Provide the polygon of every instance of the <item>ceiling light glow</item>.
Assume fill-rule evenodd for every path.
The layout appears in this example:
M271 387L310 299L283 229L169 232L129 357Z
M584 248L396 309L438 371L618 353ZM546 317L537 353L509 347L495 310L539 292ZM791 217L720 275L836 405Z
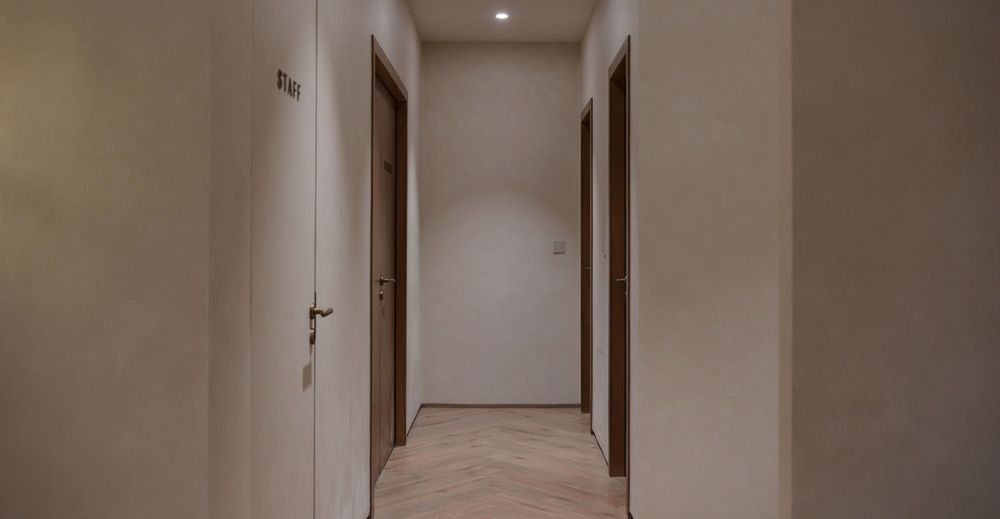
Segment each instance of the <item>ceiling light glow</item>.
M497 12L495 16L496 19L501 20L507 20L509 17L508 13L504 12Z

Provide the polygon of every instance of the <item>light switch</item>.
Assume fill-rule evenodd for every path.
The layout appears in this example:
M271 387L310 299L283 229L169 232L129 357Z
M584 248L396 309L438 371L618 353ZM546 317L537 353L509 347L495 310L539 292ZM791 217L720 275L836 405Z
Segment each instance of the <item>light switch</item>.
M566 241L554 241L554 247L553 251L555 255L562 255L566 254Z

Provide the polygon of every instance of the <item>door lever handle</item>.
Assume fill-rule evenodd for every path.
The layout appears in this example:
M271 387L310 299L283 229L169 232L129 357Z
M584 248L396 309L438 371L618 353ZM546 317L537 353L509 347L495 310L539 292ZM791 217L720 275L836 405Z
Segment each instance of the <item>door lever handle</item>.
M383 285L387 283L396 283L396 280L393 278L386 278L382 276L380 276L377 281L379 285Z
M333 313L333 308L319 307L312 303L309 308L310 319L314 319L318 316L319 317L327 317Z
M319 307L314 303L309 305L309 344L313 347L316 343L316 317L327 317L333 313L333 308Z
M616 278L615 277L614 282L619 283L626 283L628 282L628 278L626 277L622 277L624 278Z

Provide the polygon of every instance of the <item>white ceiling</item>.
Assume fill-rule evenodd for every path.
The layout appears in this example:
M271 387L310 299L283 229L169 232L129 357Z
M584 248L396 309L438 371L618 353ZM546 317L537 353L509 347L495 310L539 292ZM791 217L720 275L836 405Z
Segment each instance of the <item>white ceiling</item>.
M409 0L422 41L483 42L573 42L582 40L596 0ZM507 12L510 17L506 21L495 20L495 14L500 11Z

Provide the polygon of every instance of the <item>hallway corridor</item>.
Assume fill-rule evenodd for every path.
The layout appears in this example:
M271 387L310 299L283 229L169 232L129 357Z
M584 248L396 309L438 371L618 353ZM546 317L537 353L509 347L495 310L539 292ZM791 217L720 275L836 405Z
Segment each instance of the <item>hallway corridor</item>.
M1000 519L1000 0L173 0L0 0L0 519Z
M625 482L623 478L608 478L606 464L594 438L588 430L589 418L577 409L477 408L472 409L422 408L417 418L405 447L397 447L387 463L376 487L375 517L379 519L426 518L625 518Z

